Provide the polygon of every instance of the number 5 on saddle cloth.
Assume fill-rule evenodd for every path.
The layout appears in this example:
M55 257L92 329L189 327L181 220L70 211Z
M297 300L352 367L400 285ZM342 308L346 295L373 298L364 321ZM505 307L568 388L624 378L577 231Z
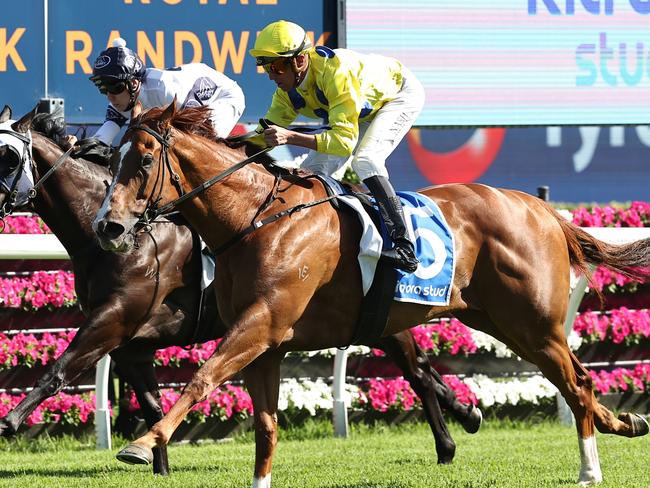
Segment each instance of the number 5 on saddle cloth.
M361 268L364 301L356 337L353 343L359 343L381 336L385 327L391 299L434 306L445 306L449 304L455 264L454 237L438 205L426 196L413 192L397 192L403 206L410 237L415 244L416 255L420 263L414 274L392 269L379 260L383 247L390 247L391 243L374 201L370 196L354 194L331 177L318 175L330 193L336 195L343 208L355 212L363 226L358 260ZM369 206L362 204L363 200L371 201L373 208L371 217L367 210Z

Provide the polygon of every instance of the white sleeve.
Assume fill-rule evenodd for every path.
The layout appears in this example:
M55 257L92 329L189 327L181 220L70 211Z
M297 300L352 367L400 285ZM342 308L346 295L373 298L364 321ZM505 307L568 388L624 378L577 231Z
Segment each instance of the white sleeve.
M120 126L116 123L108 119L97 131L93 136L96 137L106 144L110 146L117 135L120 131Z

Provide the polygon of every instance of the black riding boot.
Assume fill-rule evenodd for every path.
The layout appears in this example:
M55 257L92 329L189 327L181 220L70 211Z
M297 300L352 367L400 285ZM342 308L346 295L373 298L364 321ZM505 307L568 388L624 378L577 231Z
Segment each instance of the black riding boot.
M400 201L388 179L382 176L374 176L364 180L364 182L376 200L382 217L387 228L388 233L394 244L393 248L382 251L381 259L395 267L407 272L412 273L416 270L419 262L415 256L414 247L408 235L403 209Z

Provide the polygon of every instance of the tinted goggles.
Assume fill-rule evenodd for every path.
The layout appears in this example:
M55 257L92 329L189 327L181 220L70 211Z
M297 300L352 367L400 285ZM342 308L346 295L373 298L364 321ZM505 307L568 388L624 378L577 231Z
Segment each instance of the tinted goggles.
M107 93L114 94L118 94L126 90L127 86L125 81L119 80L115 80L115 81L98 78L94 79L91 78L93 82L101 93L105 96Z
M279 75L283 74L289 70L292 58L272 58L268 63L260 64L258 59L258 65L262 64L262 66L266 73L271 73Z

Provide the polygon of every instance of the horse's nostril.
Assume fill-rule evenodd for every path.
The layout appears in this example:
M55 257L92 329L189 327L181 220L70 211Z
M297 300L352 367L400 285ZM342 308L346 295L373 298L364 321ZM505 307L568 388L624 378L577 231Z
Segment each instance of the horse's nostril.
M121 224L115 222L103 220L98 223L98 231L101 236L111 240L115 239L119 237L124 233L125 229Z

